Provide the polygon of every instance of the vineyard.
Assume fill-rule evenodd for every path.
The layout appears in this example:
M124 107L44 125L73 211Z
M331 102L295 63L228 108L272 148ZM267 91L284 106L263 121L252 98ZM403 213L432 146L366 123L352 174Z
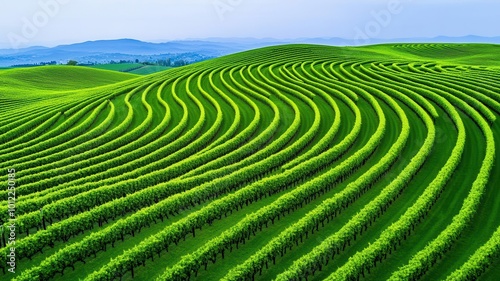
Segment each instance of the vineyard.
M500 273L500 161L496 154L500 147L500 46L456 44L392 44L361 47L333 47L310 45L284 45L249 51L144 76L80 67L48 67L0 70L0 158L2 189L0 250L2 257L0 280L51 280L496 280ZM9 239L15 235L15 252Z

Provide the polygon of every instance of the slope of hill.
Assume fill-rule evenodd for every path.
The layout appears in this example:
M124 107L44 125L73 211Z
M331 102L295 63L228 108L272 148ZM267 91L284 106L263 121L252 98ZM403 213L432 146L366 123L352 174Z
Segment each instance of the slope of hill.
M113 64L104 64L92 65L88 67L99 69L110 70L123 72L127 72L133 69L136 69L141 67L144 65L137 63L118 63Z
M147 75L155 73L160 72L167 70L172 69L172 67L162 66L149 65L145 65L141 67L130 71L128 72L131 73L141 75Z
M92 68L111 70L141 75L147 75L167 70L172 68L172 67L153 65L147 65L136 63L121 63L117 64L106 64L89 66Z
M397 57L403 59L411 58L415 60L421 60L434 61L442 63L487 66L491 66L496 67L500 66L500 56L496 55L500 52L500 45L480 44L385 44L383 45L362 47L360 49L374 51L389 56Z
M93 69L84 67L64 66L42 66L44 67L17 68L6 70L0 72L0 89L2 89L2 93L22 91L47 91L52 92L73 90L96 87L123 81L139 77L137 75L112 71Z
M282 45L244 52L94 88L60 92L0 97L0 170L6 171L0 178L15 191L15 202L7 189L1 192L0 221L8 230L10 208L15 205L16 226L15 275L8 272L12 264L0 262L5 280L358 280L491 280L500 275L500 207L500 124L500 70L492 67L498 59L497 45L399 44L358 47L332 47L312 45ZM57 84L42 73L25 79L25 87L57 90ZM63 83L59 90L96 85L81 78L78 83L60 73ZM0 255L6 257L12 250L0 239ZM17 88L24 86L15 79L3 78Z

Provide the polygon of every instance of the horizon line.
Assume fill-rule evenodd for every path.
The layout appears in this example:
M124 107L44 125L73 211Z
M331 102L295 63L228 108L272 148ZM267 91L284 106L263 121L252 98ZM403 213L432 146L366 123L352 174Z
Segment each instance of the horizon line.
M100 39L80 41L76 42L45 45L33 45L20 48L10 48L0 47L0 50L20 50L32 48L53 48L93 42L108 41L116 41L127 40L136 41L144 43L157 44L162 44L174 42L204 41L215 40L229 40L233 39L240 40L254 40L259 41L270 40L278 42L287 43L286 41L315 40L344 40L348 42L354 42L359 39L349 39L341 37L333 37L309 37L287 38L265 37L212 37L190 38L166 40L160 39L150 39L144 40L124 37L122 38ZM489 39L500 39L500 35L496 36L465 35L461 36L456 36L441 35L433 37L416 37L394 38L369 38L368 41L377 41L372 44L389 43L399 43L397 42L388 42L386 41L406 40L427 40L425 39L433 40L443 38L457 39L471 37ZM482 43L480 42L460 42L463 43ZM483 42L485 43L496 44L489 42ZM220 42L224 44L229 42ZM416 44L421 42L412 42ZM399 42L403 44L407 42ZM431 44L435 42L427 42ZM456 42L448 42L452 44ZM360 44L363 45L370 45L368 44Z

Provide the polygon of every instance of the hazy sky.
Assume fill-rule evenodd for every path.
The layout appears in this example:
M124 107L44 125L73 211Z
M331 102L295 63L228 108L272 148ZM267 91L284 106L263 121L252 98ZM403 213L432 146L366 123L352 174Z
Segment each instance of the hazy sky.
M358 37L379 38L398 38L477 35L482 36L500 36L500 1L496 0L18 0L3 0L0 12L0 48L21 47L37 45L50 46L91 40L129 38L155 42L191 38L224 37L289 38L312 37L341 37L351 39Z

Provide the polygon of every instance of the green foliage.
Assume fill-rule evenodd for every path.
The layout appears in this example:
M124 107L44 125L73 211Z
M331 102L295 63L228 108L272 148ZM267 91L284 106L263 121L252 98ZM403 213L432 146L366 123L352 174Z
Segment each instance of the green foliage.
M71 66L75 66L79 63L77 61L73 60L69 60L67 63L67 65Z
M7 275L8 263L0 263L7 280L115 280L136 278L140 280L352 280L365 279L418 280L437 276L451 280L481 280L481 274L495 269L500 253L498 210L498 191L500 167L497 158L500 104L498 45L390 44L360 47L334 47L303 45L273 46L164 71L165 67L137 64L102 65L91 68L76 66L55 66L0 70L0 169L16 169L16 261L19 265L16 275ZM5 231L9 225L8 190L1 190L0 221ZM443 217L446 223L426 230L421 227ZM11 251L0 236L0 254L5 257ZM449 256L457 244L462 246L459 256ZM2 182L12 181L12 175L1 174ZM407 245L415 237L422 239L414 245ZM122 72L150 74L142 77Z

